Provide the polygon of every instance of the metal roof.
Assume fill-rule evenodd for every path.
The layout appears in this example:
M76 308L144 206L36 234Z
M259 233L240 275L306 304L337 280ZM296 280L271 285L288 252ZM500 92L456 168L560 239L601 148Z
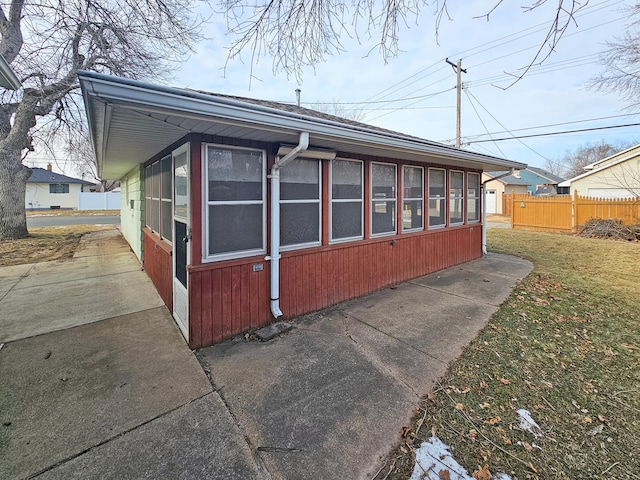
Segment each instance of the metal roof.
M311 146L340 152L433 163L486 170L523 169L526 165L518 162L459 149L427 140L360 123L289 104L161 86L81 70L79 77L99 172L103 179L120 179L134 167L144 162L188 133L199 133L234 138L285 144L297 144L300 131L309 132Z

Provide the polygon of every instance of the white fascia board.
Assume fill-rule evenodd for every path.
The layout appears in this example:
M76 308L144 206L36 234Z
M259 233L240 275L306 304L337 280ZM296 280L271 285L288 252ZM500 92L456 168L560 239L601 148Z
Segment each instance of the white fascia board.
M637 153L633 155L627 155L611 163L609 163L601 167L593 169L566 181L567 182L572 182L603 171L632 159L640 155ZM567 186L565 185L559 184L559 186ZM608 158L613 158L613 156Z
M263 129L267 127L280 130L285 129L295 132L306 131L312 134L336 138L366 145L377 145L419 154L425 154L455 160L464 160L480 164L494 165L499 168L512 168L523 169L527 166L522 163L439 145L425 140L411 139L390 133L385 133L359 127L346 125L320 118L310 117L265 106L258 105L218 96L147 84L140 82L86 72L79 72L83 92L103 102L135 106L137 110L154 111L160 113L193 114L207 118L215 117L223 121L230 120Z

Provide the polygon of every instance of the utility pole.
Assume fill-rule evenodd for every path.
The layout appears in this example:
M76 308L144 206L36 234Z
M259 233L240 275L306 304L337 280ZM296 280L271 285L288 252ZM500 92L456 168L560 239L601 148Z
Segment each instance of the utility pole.
M461 92L462 88L461 75L462 72L467 73L466 70L461 68L462 64L462 60L461 59L455 64L450 61L446 58L445 62L453 67L456 72L457 76L457 84L456 88L457 92L456 120L456 147L460 149L461 139Z

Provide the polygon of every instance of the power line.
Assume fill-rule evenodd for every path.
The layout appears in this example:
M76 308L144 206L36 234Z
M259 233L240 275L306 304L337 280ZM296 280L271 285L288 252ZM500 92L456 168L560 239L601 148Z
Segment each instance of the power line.
M506 133L520 132L530 130L553 127L577 124L617 118L639 115L640 113L631 113L629 114L624 114L601 117L563 122L542 125L508 130L504 126L502 127L506 129L502 131L491 132L491 135L494 135ZM488 134L478 134L474 135L466 136L464 137L469 140L487 135Z
M473 98L491 117L495 121L503 128L507 129L501 122L497 120L497 118L488 111L471 92L470 93L467 88L465 91L469 97ZM543 159L548 160L548 158L538 152L522 141L522 140L518 139L519 143L520 143L526 148ZM510 132L509 132L512 136L514 135ZM497 143L496 146L497 148Z
M620 128L631 127L636 126L640 126L640 123L632 123L630 124L617 125L609 126L597 127L564 131L542 133L540 134L536 134L517 136L508 137L493 139L476 140L467 142L466 143L470 144L474 144L488 142L492 142L509 140L527 138L541 137L575 133Z

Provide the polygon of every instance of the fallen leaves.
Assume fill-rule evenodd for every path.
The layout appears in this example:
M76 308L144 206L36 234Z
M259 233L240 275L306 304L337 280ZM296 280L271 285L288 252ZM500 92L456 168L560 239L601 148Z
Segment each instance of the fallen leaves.
M491 480L492 476L489 470L489 469L488 465L485 465L474 472L473 475L474 479L479 480Z

